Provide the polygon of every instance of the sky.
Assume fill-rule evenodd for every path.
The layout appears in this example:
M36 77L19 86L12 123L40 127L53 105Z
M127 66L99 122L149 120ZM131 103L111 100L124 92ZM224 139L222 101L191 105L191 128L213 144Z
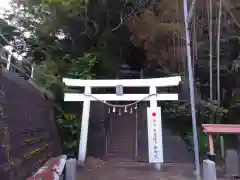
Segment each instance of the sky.
M11 0L0 0L0 16L1 18L1 14L5 12L3 11L7 9L10 8L10 4L9 4ZM21 60L22 60L22 57L16 53L13 53L13 55L16 59ZM7 51L11 51L12 49L12 47L10 46L5 46L5 48Z
M9 7L10 0L0 0L1 1L0 4L0 12L1 14L3 10Z

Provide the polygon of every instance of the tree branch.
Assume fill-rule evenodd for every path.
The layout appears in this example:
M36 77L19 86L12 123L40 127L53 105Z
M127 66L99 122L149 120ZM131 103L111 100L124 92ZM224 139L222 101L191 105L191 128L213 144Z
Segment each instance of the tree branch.
M145 4L140 4L143 2L140 0L139 4L138 2L137 4L134 8L127 16L123 17L122 18L122 14L120 18L120 22L114 29L113 27L112 32L115 31L120 28L123 24L124 20L125 20L134 14L135 11L143 5L143 6L147 5L147 2L143 3ZM126 4L125 2L124 6L124 8Z

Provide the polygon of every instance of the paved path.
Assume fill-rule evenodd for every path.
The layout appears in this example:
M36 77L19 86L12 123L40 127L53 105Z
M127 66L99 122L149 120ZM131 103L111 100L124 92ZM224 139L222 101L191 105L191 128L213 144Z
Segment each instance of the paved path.
M77 178L78 176L77 180L195 180L194 175L193 176L194 169L192 165L182 164L174 165L174 166L170 164L168 165L164 165L164 166L160 172L155 171L154 168L147 164L141 163L125 163L105 162L105 163L100 166L101 167L93 168L85 168L81 169L79 168L77 172L78 173Z
M121 162L114 160L116 161L110 161L106 162L103 161L99 164L95 165L91 167L79 168L77 170L77 180L196 180L196 177L194 175L194 164L164 164L160 172L155 171L153 167L146 163L130 162ZM218 172L218 177L222 176L221 169ZM229 178L218 178L218 180L229 180Z

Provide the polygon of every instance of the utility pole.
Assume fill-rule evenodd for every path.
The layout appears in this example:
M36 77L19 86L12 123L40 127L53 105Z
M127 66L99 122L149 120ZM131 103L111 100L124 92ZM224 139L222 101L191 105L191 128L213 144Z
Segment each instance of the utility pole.
M200 164L199 155L198 138L197 129L196 116L195 101L194 84L194 80L192 66L191 47L190 40L189 23L192 15L195 8L196 0L193 0L190 11L191 13L190 15L188 12L188 4L187 0L185 0L183 1L184 9L184 18L185 28L187 51L188 70L189 81L190 91L191 108L192 120L193 133L194 147L195 162L196 170L196 176L197 180L199 180L201 179L200 174Z

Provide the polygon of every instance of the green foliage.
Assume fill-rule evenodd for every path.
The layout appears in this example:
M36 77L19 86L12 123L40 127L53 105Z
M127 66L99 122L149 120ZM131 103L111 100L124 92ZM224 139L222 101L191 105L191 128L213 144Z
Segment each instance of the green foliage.
M230 108L240 108L240 88L237 88L233 89L234 94L231 100L231 104Z
M198 131L199 152L201 156L206 155L206 154L209 150L208 138L207 134L201 132L199 128ZM184 137L183 137L186 143L187 147L189 151L194 152L194 145L193 136L193 132L187 132Z
M186 102L179 102L173 103L175 102L168 103L167 101L165 104L164 102L162 107L164 108L163 113L165 113L167 118L171 118L190 117L191 115L191 106L189 101L184 101ZM201 101L197 104L197 108L196 110L198 114L202 117L205 117L202 119L207 119L211 118L213 114L218 117L222 117L224 116L228 113L228 109L222 108L224 107L220 107L214 102L206 102L202 100L199 100Z
M119 23L119 11L107 11L106 6L110 1L76 0L13 0L15 9L9 15L8 20L17 24L18 27L30 33L30 37L25 38L27 55L36 65L34 77L34 81L40 86L52 91L55 97L56 102L56 106L62 109L63 114L57 118L57 122L60 128L61 135L63 142L65 152L71 151L76 152L78 143L78 133L80 120L76 120L75 116L66 114L63 105L63 92L65 87L62 82L62 77L69 77L81 79L89 79L102 77L115 78L120 63L123 57L122 53L124 48L129 41L128 36L124 36L117 33L112 33L110 25ZM114 22L114 18L116 19L117 14L117 22ZM113 9L119 9L118 6Z
M200 110L201 115L207 115L207 119L211 118L213 115L218 118L220 119L221 118L227 115L228 113L228 109L225 108L216 104L218 103L214 101L210 101L206 102L202 100L200 100L199 108Z
M202 132L200 127L197 131L198 135L198 139L199 153L201 157L204 157L209 151L209 143L208 136L207 134ZM189 132L184 133L183 138L186 144L189 151L194 152L194 144L193 135L193 131L189 131ZM214 146L217 147L219 146L219 138L220 137L216 136L214 138Z
M125 39L120 37L119 37L110 30L111 29L106 28L99 38L98 44L97 47L93 48L92 51L96 53L95 54L99 62L97 72L99 76L110 78L115 78L119 67L123 57L124 46L128 43L122 39Z
M59 127L60 134L62 138L63 146L64 153L76 154L78 150L78 147L79 141L78 141L80 129L80 120L78 119L72 114L67 113L63 113L60 117L58 117L56 121Z
M31 36L27 40L28 56L31 56L33 61L37 63L39 68L52 66L51 67L58 72L50 73L45 73L50 76L45 79L50 79L50 81L54 81L63 75L70 75L79 78L89 79L94 76L114 77L115 76L122 58L122 53L124 48L129 41L128 36L123 36L112 32L109 23L105 24L105 22L111 22L120 12L113 11L106 13L106 9L109 2L105 0L96 2L89 0L68 0L64 1L56 0L27 0L21 1L15 0L18 4L13 14L9 14L9 20L16 22L18 26L22 27L27 31L31 32ZM89 73L88 67L93 62L88 63L87 60L92 61L94 59L99 62L98 65L92 68L91 75ZM45 61L50 61L46 65ZM39 81L49 81L43 79ZM113 7L108 7L109 8L113 9ZM114 7L116 9L120 7ZM52 68L49 68L50 72Z
M18 32L17 29L13 26L9 25L6 21L0 18L0 33L9 41L11 41L12 40L14 36L19 36L20 34L19 30ZM1 41L1 45L7 44L6 43L6 41L1 37L0 36Z
M97 62L97 59L95 55L91 53L84 53L84 55L85 56L74 59L71 60L71 68L68 74L72 76L73 78L86 79L91 79L95 77L97 75L92 72L94 71L92 71L95 66Z
M95 77L95 73L93 71L94 65L95 67L97 63L96 56L90 53L85 53L83 57L76 58L74 59L70 59L70 57L66 56L57 64L56 62L48 60L49 61L44 61L37 65L35 71L35 75L34 80L37 84L46 89L51 91L54 94L57 105L58 103L62 104L64 90L66 90L66 88L62 82L62 78L64 75L69 76L73 78L87 79L91 79Z
M58 71L56 64L54 61L45 61L41 62L37 67L36 65L35 74L35 80L37 84L39 84L47 89L50 89L51 85L56 83L60 83L60 77L61 76L57 75Z

